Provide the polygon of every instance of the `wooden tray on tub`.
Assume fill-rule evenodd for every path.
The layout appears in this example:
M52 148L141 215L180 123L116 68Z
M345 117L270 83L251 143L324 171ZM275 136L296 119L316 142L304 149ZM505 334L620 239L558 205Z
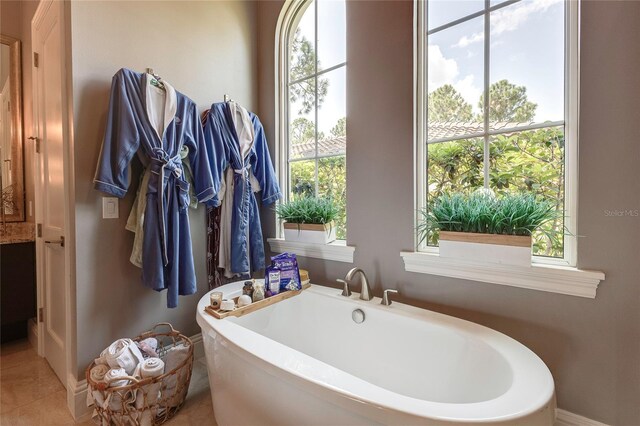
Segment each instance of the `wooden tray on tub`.
M295 296L311 286L309 283L302 285L302 290L286 291L262 300L250 304L242 307L237 307L232 311L223 311L215 310L210 306L205 306L205 312L218 319L222 319L231 316L239 317L274 304L281 301ZM237 305L238 296L233 299Z

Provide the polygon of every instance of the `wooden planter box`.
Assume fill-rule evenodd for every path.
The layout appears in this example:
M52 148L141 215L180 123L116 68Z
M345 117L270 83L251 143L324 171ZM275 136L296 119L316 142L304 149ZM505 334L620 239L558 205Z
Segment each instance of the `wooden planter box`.
M532 253L530 236L497 235L493 234L470 233L441 231L439 241L439 252L440 256L445 257L476 261L525 266L531 266L531 259Z
M307 243L324 244L330 243L336 239L336 231L335 224L333 221L326 224L301 224L284 222L284 236L286 241L307 242Z

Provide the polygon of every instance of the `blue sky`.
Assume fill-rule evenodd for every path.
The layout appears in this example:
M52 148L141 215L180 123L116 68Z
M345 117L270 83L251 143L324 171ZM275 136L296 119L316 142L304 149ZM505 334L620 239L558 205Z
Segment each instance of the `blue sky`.
M529 100L538 104L535 122L562 120L564 116L564 8L563 0L524 0L490 13L490 26L490 83L506 78L512 83L526 87ZM484 43L484 20L482 16L436 33L428 38L428 92L432 91L445 84L452 84L473 108L478 113L478 101L483 89L484 75L483 55ZM480 0L436 0L429 3L429 28L434 28L482 9L484 2ZM501 2L492 0L491 5Z
M326 69L346 61L346 28L345 5L344 0L321 0L318 4L318 42L315 46L315 31L314 27L315 15L314 1L310 3L301 20L298 27L305 38L314 44L320 65L319 69ZM318 130L328 135L339 119L346 116L346 82L345 67L323 74L320 79L327 79L329 83L327 94L318 111ZM294 103L290 109L292 120L298 117L299 104ZM304 117L312 121L316 120L312 112Z

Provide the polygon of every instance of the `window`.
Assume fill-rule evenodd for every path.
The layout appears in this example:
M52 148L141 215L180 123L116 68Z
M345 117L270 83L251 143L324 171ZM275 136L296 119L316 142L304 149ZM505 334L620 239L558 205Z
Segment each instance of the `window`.
M293 1L281 16L279 32L281 39L277 48L278 120L280 182L288 199L307 196L332 198L339 208L340 212L336 221L337 238L342 240L346 239L346 45L345 2L333 0Z
M533 235L533 252L538 261L575 265L575 239L565 236L565 229L575 233L575 199L577 143L577 4L573 1L553 0L495 0L435 1L417 2L418 28L416 127L417 143L417 206L426 209L439 194L488 188L498 195L513 192L531 192L552 203L561 217ZM438 242L435 233L420 250L432 251Z

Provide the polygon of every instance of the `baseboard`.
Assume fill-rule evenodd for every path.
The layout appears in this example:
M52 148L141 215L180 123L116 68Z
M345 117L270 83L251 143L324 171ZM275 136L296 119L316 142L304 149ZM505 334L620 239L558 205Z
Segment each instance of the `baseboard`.
M562 409L556 409L556 417L555 426L607 426L609 425L572 413Z
M190 337L190 339L192 342L194 346L194 359L196 360L201 358L205 356L204 349L202 334L200 333Z
M38 325L35 319L36 318L32 318L28 320L28 340L32 347L36 352L37 354L38 350Z
M91 416L91 409L87 408L86 401L88 388L86 379L77 381L73 375L69 373L67 380L67 401L68 407L73 417L76 422L83 422L89 420ZM189 338L194 346L194 359L198 359L204 356L204 350L201 332Z
M86 379L77 381L73 375L69 373L67 381L67 401L68 407L73 417L76 422L83 422L89 420L91 416L91 410L86 406L87 390L87 383Z

